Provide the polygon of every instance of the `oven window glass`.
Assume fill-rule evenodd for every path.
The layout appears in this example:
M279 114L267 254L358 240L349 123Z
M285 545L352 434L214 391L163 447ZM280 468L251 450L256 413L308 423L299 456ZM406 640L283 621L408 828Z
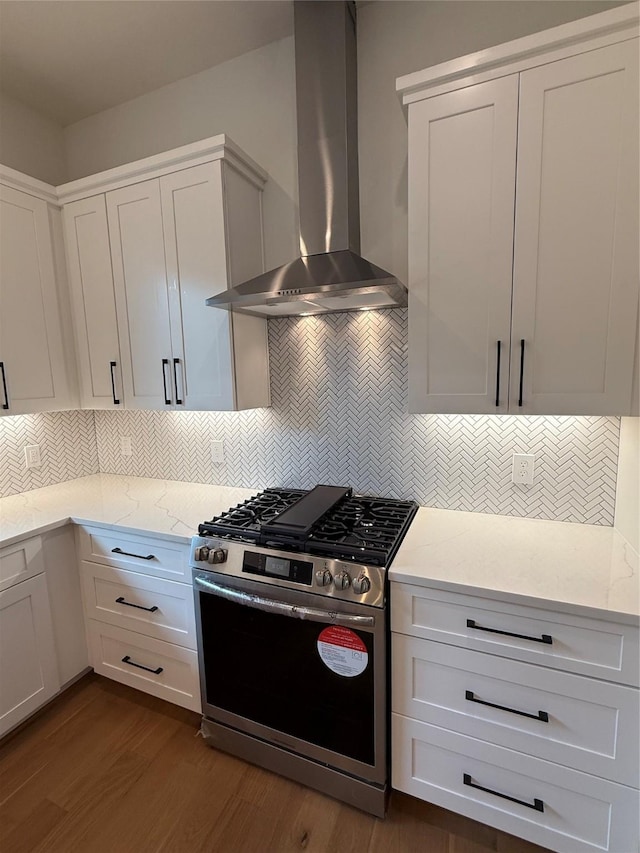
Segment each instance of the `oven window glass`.
M354 631L366 647L369 662L363 672L355 677L346 677L331 670L320 657L317 645L318 637L326 625L257 610L201 592L200 599L207 703L269 727L373 766L375 762L374 731L374 645L372 633Z

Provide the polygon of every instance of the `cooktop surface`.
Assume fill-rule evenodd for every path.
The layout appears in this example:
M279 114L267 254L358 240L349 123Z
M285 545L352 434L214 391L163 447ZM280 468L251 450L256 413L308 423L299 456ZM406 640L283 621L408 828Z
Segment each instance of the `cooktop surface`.
M318 486L313 490L268 489L199 526L199 535L207 535L284 550L302 551L332 558L389 566L418 508L416 502L370 496L354 495L351 489L328 486Z

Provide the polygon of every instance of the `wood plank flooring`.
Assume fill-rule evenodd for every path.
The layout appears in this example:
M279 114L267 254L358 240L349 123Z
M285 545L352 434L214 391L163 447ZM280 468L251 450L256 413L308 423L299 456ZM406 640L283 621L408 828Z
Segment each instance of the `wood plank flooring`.
M0 851L8 853L201 853L448 853L545 853L542 849L475 822L395 792L384 822L301 786L206 746L198 734L199 716L92 674L77 683L15 734L0 742Z

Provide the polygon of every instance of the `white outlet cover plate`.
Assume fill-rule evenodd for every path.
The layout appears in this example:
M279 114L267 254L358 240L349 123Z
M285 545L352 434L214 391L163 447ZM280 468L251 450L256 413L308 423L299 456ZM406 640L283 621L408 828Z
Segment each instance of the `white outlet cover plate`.
M35 445L29 445L24 447L25 459L25 464L27 468L41 467L40 445Z
M224 442L221 440L215 440L210 442L211 456L212 464L216 465L224 463Z
M532 485L534 480L534 472L535 454L520 454L514 453L512 463L512 482L517 484Z

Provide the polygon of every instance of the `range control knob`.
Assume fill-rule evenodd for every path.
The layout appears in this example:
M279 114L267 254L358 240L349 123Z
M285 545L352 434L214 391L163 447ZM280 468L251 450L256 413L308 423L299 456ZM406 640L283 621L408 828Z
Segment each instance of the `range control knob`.
M356 594L364 594L368 592L371 588L371 583L369 579L366 574L362 573L355 577L352 582L353 589Z
M322 587L329 586L332 582L333 579L331 573L328 569L316 571L316 584Z
M333 579L335 587L340 590L346 589L350 586L351 582L351 577L347 572L343 570L335 574Z
M210 548L207 546L197 546L194 551L194 559L197 561L205 561L209 558Z
M208 563L213 564L220 564L226 562L228 553L226 549L217 548L215 549L209 549L209 552L207 558Z

